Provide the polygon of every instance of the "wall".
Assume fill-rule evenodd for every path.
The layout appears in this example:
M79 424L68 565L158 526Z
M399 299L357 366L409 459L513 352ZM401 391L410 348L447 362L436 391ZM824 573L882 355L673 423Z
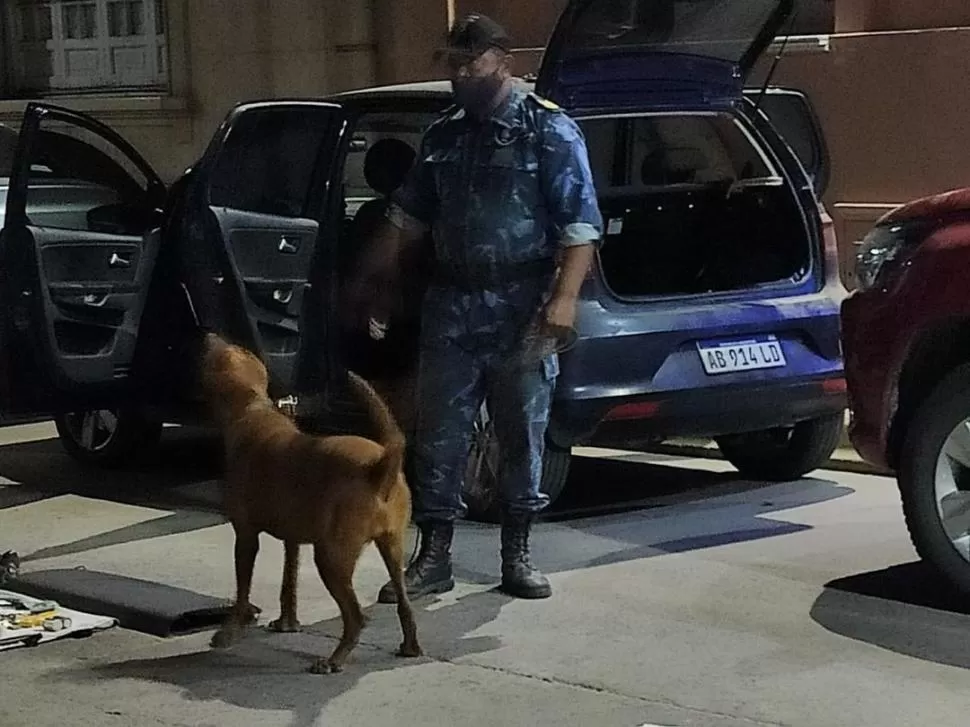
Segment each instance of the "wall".
M374 5L388 0L350 0L340 5L322 0L167 0L168 22L167 31L172 81L170 94L135 96L128 95L58 96L52 102L90 113L113 127L135 145L166 180L171 180L197 158L228 111L237 103L253 99L295 96L320 96L332 91L371 84L377 76L377 42L373 19ZM0 123L17 124L25 102L0 101Z
M910 0L836 0L836 33L889 31L970 26L970 4L952 0L921 0L917 2Z
M378 72L374 82L384 84L425 80L439 76L433 57L434 50L442 46L452 21L453 9L448 0L375 0L376 4L374 13L378 46Z
M970 118L970 96L960 91L970 74L970 4L935 1L918 4L900 0L838 0L836 24L839 30L862 27L869 31L832 35L828 52L791 53L781 61L774 82L807 90L823 122L832 158L833 175L825 200L839 228L843 278L848 286L854 285L855 245L878 218L895 205L922 196L969 185L970 145L965 143L966 118ZM765 59L755 79L760 80L770 59Z
M567 0L542 0L542 2L515 2L508 0L456 0L456 11L459 16L469 12L478 11L490 16L505 27L512 39L515 46L519 48L539 48L545 45L558 17L567 4Z
M325 0L167 0L169 41L172 79L170 95L59 97L54 102L96 115L130 140L167 181L172 179L199 156L228 111L237 103L260 98L311 97L369 85L432 78L435 74L431 52L445 40L451 14L448 2L441 0L347 0L341 3ZM0 123L18 123L25 101L0 101Z

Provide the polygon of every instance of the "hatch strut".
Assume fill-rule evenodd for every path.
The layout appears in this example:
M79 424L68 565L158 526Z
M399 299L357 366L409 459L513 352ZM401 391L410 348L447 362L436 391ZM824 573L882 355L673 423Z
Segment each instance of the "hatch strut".
M800 3L795 2L792 14L789 23L787 32L769 70L755 105L755 112L759 111L762 102L775 73L781 59L784 54L796 20Z

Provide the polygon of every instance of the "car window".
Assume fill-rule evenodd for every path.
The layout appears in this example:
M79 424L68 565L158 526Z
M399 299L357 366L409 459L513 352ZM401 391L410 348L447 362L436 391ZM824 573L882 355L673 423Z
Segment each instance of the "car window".
M619 142L622 121L615 119L592 119L579 122L585 137L588 155L595 185L597 189L606 189L613 185L614 170L617 146Z
M103 231L107 227L125 234L140 235L147 231L153 219L147 206L149 180L114 144L86 128L61 121L45 118L31 147L27 188L27 217L32 225L87 231Z
M368 113L361 116L355 128L346 162L344 178L344 190L348 215L352 216L364 202L375 198L379 195L367 182L364 171L367 154L377 142L386 139L396 139L408 144L416 153L419 149L424 131L440 115L439 113L413 112L394 112Z
M320 147L329 128L312 113L292 113L285 107L246 112L235 121L219 153L209 180L209 203L215 206L262 214L293 218L308 216L309 195Z
M801 92L776 90L763 94L746 91L750 101L758 106L795 154L812 180L817 192L822 195L826 189L828 181L828 171L827 153L824 136L808 97Z
M610 192L634 192L640 189L681 184L703 185L744 180L772 179L777 176L767 159L733 118L725 115L668 115L664 114L627 119L589 119L582 122L586 137L595 182L601 195Z

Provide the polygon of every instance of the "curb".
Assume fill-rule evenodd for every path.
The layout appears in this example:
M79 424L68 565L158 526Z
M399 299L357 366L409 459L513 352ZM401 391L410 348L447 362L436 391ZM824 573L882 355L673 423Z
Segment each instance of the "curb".
M819 469L841 472L845 472L886 477L895 477L894 473L872 465L862 460L852 448L840 446L826 464ZM651 453L664 455L717 460L724 460L716 446L687 442L682 443L674 442L670 442L652 446L645 450Z

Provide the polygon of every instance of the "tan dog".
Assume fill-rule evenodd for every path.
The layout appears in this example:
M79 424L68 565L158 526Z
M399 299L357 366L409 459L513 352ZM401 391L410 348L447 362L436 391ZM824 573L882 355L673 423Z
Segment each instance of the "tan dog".
M299 545L312 544L319 575L339 607L343 622L342 638L330 658L319 658L309 670L315 673L338 672L357 643L365 620L351 582L356 564L365 546L374 541L396 588L403 641L397 655L410 657L421 656L414 619L403 582L404 542L411 506L410 494L402 472L405 440L391 413L375 391L360 377L349 373L351 385L366 404L380 434L381 444L359 436L314 437L300 431L291 419L278 410L267 394L268 375L264 364L253 354L209 333L202 365L203 386L224 431L227 460L224 504L235 532L236 601L229 618L212 639L213 647L227 647L237 640L256 613L248 600L260 533L265 532L285 542L285 562L280 599L281 615L269 628L283 632L298 631L296 600Z

